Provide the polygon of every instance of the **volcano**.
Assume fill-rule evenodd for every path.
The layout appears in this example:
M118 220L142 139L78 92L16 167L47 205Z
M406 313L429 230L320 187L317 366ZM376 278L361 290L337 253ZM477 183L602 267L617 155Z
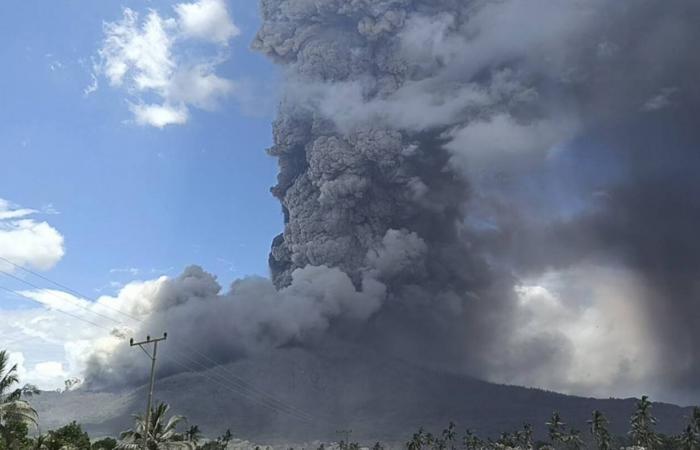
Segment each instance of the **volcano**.
M584 430L592 411L596 409L603 411L609 419L613 434L623 435L628 431L629 418L635 407L635 399L599 399L570 396L542 390L490 383L467 376L429 369L357 348L333 344L320 349L282 348L212 369L199 372L185 372L159 379L156 386L156 399L171 404L173 413L186 415L189 423L199 425L207 436L214 437L229 429L239 438L281 446L304 442L340 440L337 430L352 430L352 439L366 445L379 441L392 446L399 446L421 427L439 433L452 420L462 430L469 429L484 437L495 437L504 431L514 431L526 423L532 424L536 437L545 438L545 423L553 411L559 411L568 425ZM131 415L143 411L147 388L143 387L119 392L91 392L83 389L62 393L46 392L35 398L34 404L39 413L42 430L58 427L74 419L94 436L115 436L132 425ZM669 404L655 403L654 414L659 419L658 432L674 434L681 430L690 410ZM241 379L248 386L241 390Z

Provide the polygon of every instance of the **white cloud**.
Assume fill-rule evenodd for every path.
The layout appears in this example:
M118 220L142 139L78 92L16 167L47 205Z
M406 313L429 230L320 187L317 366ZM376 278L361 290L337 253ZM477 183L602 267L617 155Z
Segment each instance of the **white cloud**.
M0 333L3 337L2 348L9 350L13 362L18 364L18 372L21 384L29 383L34 384L45 390L53 390L63 386L63 381L73 374L77 375L81 373L81 353L68 351L69 347L79 342L91 343L99 339L98 329L91 327L77 319L63 315L56 310L48 310L40 308L9 310L1 310ZM60 371L56 368L60 364Z
M87 86L84 88L83 93L85 97L86 97L97 91L99 87L99 82L97 76L93 73L91 73L91 83Z
M0 220L17 219L25 217L33 214L37 212L36 210L23 208L15 208L6 200L0 198Z
M63 363L58 361L44 361L35 364L33 369L27 373L27 378L32 380L32 384L38 385L49 386L53 388L59 388L64 384L66 379L69 378L68 374L64 369Z
M232 81L218 76L215 72L217 65L222 62L221 54L231 39L240 33L228 14L225 3L219 0L200 0L194 3L181 3L174 6L177 17L165 18L152 9L143 21L134 10L126 8L120 21L106 23L104 27L105 36L99 53L100 61L96 66L96 72L107 79L111 86L124 89L128 95L131 111L137 124L162 128L168 125L179 125L188 122L190 106L211 111L221 100L232 93L235 85ZM209 42L215 53L203 55L201 46L194 48L187 45L199 41ZM90 87L86 91L93 92L94 88ZM91 86L97 86L96 79Z
M22 266L29 266L36 269L47 270L54 266L63 256L65 252L63 236L54 228L45 222L35 220L31 217L38 213L36 210L16 207L6 200L0 198L0 256ZM12 265L0 260L0 270L12 270Z
M220 43L225 45L230 39L240 34L238 27L232 22L227 10L226 6L223 0L201 0L194 3L182 3L175 6L175 10L178 15L182 30L185 35L211 41Z
M158 128L162 128L168 125L177 125L186 123L188 119L188 109L183 105L176 107L167 104L159 105L155 104L145 105L141 105L131 105L130 109L134 115L136 123L140 125L150 125Z
M200 64L189 70L180 72L174 76L169 87L169 96L174 100L184 104L190 104L204 110L210 110L216 107L217 100L230 94L234 91L236 84L230 80L217 76L213 71L213 67L205 64Z
M42 304L52 310L57 310L74 313L76 312L80 312L81 309L90 307L90 302L83 300L65 292L49 289L39 289L41 290L21 291L17 292L26 298L30 299Z
M52 203L50 203L43 206L40 211L42 214L49 215L60 215L60 211L56 209Z
M30 363L24 353L20 352L10 352L9 357L10 365L16 365L20 383L16 387L26 384L30 384L38 386L44 390L52 390L62 388L65 384L65 380L69 377L62 362L49 360Z
M129 274L133 276L137 276L141 271L139 268L135 267L126 267L124 268L116 268L110 269L110 273L114 274L115 273L125 273Z
M112 85L120 87L128 76L137 89L156 89L166 87L175 65L171 53L171 48L173 39L169 32L176 25L173 21L163 20L156 11L151 11L142 26L139 27L139 14L128 8L124 10L123 21L105 24L105 40L100 55L104 60L104 73Z
M58 290L37 290L16 292L34 304L35 308L10 310L0 310L0 336L4 337L0 348L9 350L12 362L18 364L20 382L36 384L43 390L63 389L65 379L82 377L87 357L94 354L111 354L116 346L124 344L124 339L132 335L137 321L128 317L144 317L154 306L150 303L166 278L162 277L156 280L130 283L122 289L116 297L102 296L95 302L80 298Z

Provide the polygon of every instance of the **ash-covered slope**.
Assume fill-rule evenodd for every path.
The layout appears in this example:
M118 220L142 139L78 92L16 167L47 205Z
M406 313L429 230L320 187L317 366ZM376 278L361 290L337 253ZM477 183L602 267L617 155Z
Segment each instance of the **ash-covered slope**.
M337 439L336 429L353 429L353 439L361 441L403 442L421 426L439 431L452 419L463 429L469 427L485 437L532 423L539 434L544 434L544 423L554 409L560 411L568 424L583 429L592 410L601 409L611 418L613 432L626 433L628 420L634 408L634 400L602 400L574 397L532 389L486 383L470 377L434 371L362 351L335 347L311 351L295 348L280 349L205 372L179 374L159 380L155 397L171 404L174 412L186 415L192 424L198 424L207 435L214 436L229 428L239 437L259 442L282 443ZM119 395L79 391L62 394L45 393L35 400L44 430L72 420L80 421L94 435L113 435L130 426L130 414L143 410L145 388ZM659 431L678 433L689 411L673 405L655 404L654 411L659 420ZM237 392L231 374L249 382L259 393L243 396ZM259 392L265 392L296 409L292 414L264 405L272 403ZM229 381L225 386L221 381L225 376ZM311 420L301 419L305 413Z

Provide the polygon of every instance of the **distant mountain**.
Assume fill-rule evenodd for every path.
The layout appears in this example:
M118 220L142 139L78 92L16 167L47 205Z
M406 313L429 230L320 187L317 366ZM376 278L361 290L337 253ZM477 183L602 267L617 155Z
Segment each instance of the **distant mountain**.
M583 431L593 409L601 409L610 419L612 432L626 434L629 418L635 407L635 399L597 399L568 396L534 389L488 383L465 376L443 373L375 355L370 356L351 349L312 351L295 348L285 348L202 372L180 374L158 380L155 397L171 404L176 413L186 415L192 424L198 424L207 435L214 436L229 428L239 437L259 442L274 443L338 439L337 429L352 429L352 439L367 443L379 440L388 443L405 442L420 426L439 432L452 420L462 429L470 428L483 436L492 436L519 428L525 423L533 424L537 435L544 436L544 424L553 410L560 411L566 423ZM131 426L131 414L144 410L145 386L126 393L93 393L81 389L63 393L47 392L35 398L34 405L38 410L44 431L77 419L93 436L114 435ZM673 405L656 403L653 410L659 421L658 430L665 433L679 433L690 410ZM248 382L256 391L245 396L238 393L240 384L231 375ZM228 379L226 388L219 383L224 378Z

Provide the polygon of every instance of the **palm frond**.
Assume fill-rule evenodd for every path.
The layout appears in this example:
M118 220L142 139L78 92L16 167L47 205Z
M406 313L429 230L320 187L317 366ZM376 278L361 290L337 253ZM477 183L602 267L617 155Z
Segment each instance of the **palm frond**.
M178 425L186 420L187 419L183 416L179 415L175 416L172 416L168 421L164 427L163 430L165 432L169 432L170 430L174 430Z
M7 401L3 403L0 403L0 420L4 421L9 419L19 421L31 425L38 425L38 415L34 409L27 402L20 400L15 400L13 401Z
M180 442L167 442L159 444L158 447L159 450L194 450L198 447L193 442L185 441Z
M4 370L0 371L0 375L2 375L0 378L0 396L4 395L5 393L10 387L19 382L19 377L17 373L17 365L15 364L8 370ZM0 367L0 369L4 369L6 366L4 367Z
M159 449L193 449L197 447L190 444L192 443L183 444L184 439L184 435L176 430L178 425L186 420L183 416L175 415L166 420L166 416L170 408L168 404L160 403L151 409L147 437L150 444L155 446ZM135 423L134 428L121 433L120 438L119 449L138 449L142 445L146 427L146 419L141 415L133 415Z

